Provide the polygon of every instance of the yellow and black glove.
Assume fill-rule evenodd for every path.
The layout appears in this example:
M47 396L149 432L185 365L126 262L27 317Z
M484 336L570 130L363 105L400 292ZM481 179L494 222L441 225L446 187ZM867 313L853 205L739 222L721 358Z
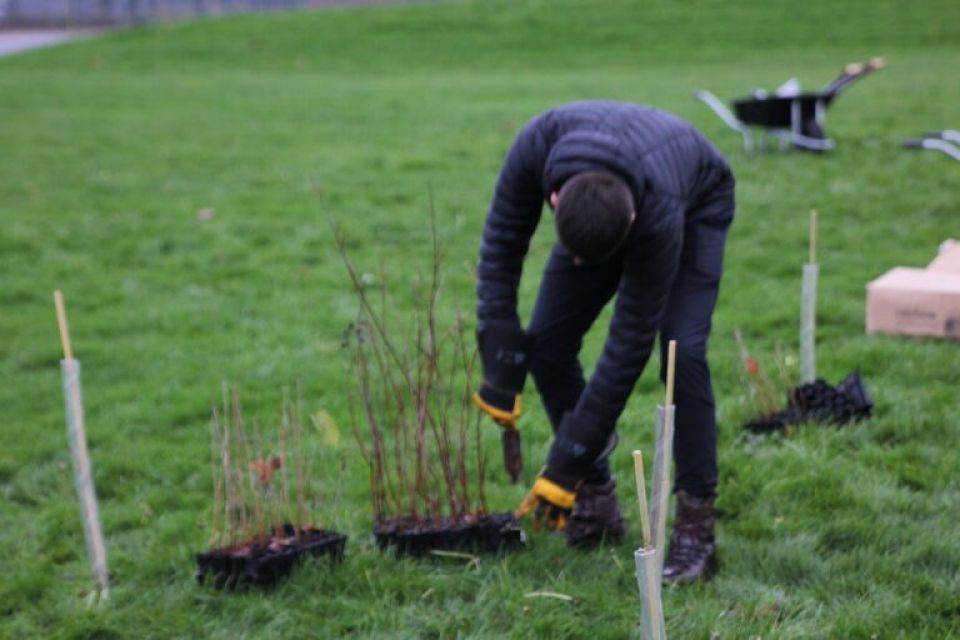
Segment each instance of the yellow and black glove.
M522 330L517 319L503 319L491 321L481 321L477 330L478 347L484 374L484 383L472 398L477 406L503 428L501 435L505 468L514 484L519 480L523 465L521 440L517 425L522 412L521 395L527 374L533 341Z
M474 394L473 399L476 405L502 427L516 430L518 420L522 412L521 393L498 390L485 382L479 391Z
M527 495L514 513L517 518L521 518L530 512L534 512L533 530L544 528L551 531L560 531L565 528L573 508L580 482L561 479L550 474L549 470L543 470Z

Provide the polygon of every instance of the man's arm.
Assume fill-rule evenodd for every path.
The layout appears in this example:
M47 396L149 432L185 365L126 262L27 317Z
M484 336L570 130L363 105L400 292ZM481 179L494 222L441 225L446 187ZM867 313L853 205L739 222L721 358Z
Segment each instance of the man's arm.
M649 358L679 263L683 234L683 215L675 202L663 202L656 217L665 221L664 226L630 249L626 257L609 332L601 358L575 409L558 431L548 458L548 468L562 475L574 474L592 463L603 450L628 399Z
M478 321L477 328L478 348L483 368L483 384L473 398L477 406L501 426L505 467L513 482L518 481L522 468L522 449L517 424L521 411L521 395L528 371L531 342L522 330L517 309L517 291L521 277L523 261L540 218L544 200L542 177L548 149L541 130L542 117L538 117L524 127L512 145L498 179L483 234L478 267Z
M541 132L539 118L527 124L520 132L509 151L498 179L483 233L478 268L478 316L481 326L486 322L508 321L519 329L519 317L517 311L517 292L522 272L522 265L540 218L545 196L542 190L542 175L547 153L547 145Z

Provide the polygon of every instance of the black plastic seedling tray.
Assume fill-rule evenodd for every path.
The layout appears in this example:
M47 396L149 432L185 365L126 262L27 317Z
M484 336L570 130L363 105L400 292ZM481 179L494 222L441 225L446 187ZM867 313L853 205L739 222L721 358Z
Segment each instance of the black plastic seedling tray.
M859 374L855 371L834 388L821 379L792 388L788 396L788 406L782 411L769 415L755 418L743 426L747 430L756 433L769 433L807 422L821 422L842 425L871 416L873 402Z
M525 535L517 518L511 512L460 518L455 520L449 518L415 521L407 518L386 520L374 526L374 541L381 550L393 549L397 555L423 556L433 551L495 552L522 548L525 544Z
M343 557L347 536L339 533L310 527L302 527L297 536L297 529L292 524L283 524L282 535L272 535L266 542L252 541L196 554L197 571L195 577L202 584L208 575L212 580L214 587L218 589L249 585L265 587L270 586L289 573L300 562L308 556L329 556L332 562L340 562Z

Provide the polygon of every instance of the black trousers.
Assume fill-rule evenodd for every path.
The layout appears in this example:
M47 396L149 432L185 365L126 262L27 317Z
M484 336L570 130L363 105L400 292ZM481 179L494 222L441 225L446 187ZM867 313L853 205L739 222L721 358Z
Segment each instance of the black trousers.
M717 433L714 398L707 356L707 345L722 272L725 241L734 206L732 187L719 190L687 215L680 265L664 314L659 335L661 351L661 381L666 377L666 346L670 340L676 340L675 421L674 456L676 467L675 487L697 496L714 495L717 484ZM558 243L553 249L544 272L528 332L536 337L536 347L531 362L531 372L554 430L566 412L573 410L586 385L579 357L584 335L616 292L622 270L619 261L590 265L575 265L572 256ZM610 476L607 458L601 456L585 474L588 480L602 480Z

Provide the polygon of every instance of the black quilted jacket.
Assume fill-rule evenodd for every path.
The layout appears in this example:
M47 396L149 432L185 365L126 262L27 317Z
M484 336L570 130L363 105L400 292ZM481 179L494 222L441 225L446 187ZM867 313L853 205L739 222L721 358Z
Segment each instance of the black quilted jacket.
M645 106L607 101L587 101L564 105L541 114L524 126L510 149L497 182L482 239L478 272L478 321L506 320L519 323L517 312L517 292L523 261L546 199L572 175L586 170L605 169L621 176L633 190L638 216L621 255L623 270L609 332L601 358L575 410L576 421L587 431L610 433L648 359L679 260L685 224L729 225L732 211L711 214L719 219L697 219L697 201L724 181L731 181L729 166L719 153L689 124L670 114Z

